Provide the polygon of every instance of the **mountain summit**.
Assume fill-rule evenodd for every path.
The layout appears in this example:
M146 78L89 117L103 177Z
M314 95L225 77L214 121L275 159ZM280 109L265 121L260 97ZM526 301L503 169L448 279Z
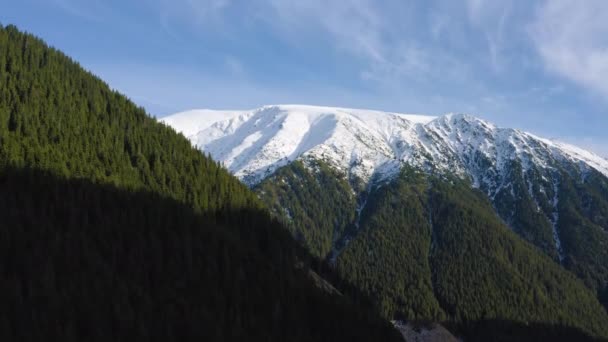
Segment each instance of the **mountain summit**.
M524 172L536 166L547 170L562 162L574 164L583 172L592 168L608 176L608 161L592 153L570 145L541 138L519 130L498 127L486 121L464 114L449 114L437 117L354 109L295 105L274 105L246 111L227 111L195 110L174 114L161 120L186 136L193 144L222 163L234 174L250 185L256 184L280 167L294 160L310 157L323 160L337 169L366 182L372 179L384 179L395 174L403 164L407 164L428 170L453 173L470 178L476 186L483 187L494 193L502 187L495 177L506 172L505 166L512 161L521 162Z

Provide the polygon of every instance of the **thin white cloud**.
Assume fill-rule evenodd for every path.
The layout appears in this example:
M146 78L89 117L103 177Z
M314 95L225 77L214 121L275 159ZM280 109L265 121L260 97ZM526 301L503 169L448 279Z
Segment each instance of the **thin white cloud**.
M381 14L377 13L373 2L366 0L351 0L335 1L313 0L302 1L294 0L271 0L267 2L270 9L262 19L271 25L277 26L281 29L297 35L298 31L320 29L329 35L338 48L359 54L376 62L385 62L386 47L383 41L384 22Z
M531 27L531 35L536 47L548 70L556 73L604 96L608 95L608 1L602 0L588 0L584 1L566 0L552 0L546 2L538 9L535 21Z
M449 29L449 16L443 12L435 11L431 13L429 23L430 21L430 29L431 35L435 41L436 40L440 39L443 34Z
M241 61L235 57L230 55L229 55L224 58L224 62L225 66L232 76L241 76L245 75L245 67Z
M479 0L467 0L467 10L469 20L472 26L483 33L486 43L488 51L490 64L493 70L497 72L505 70L504 52L507 47L506 29L510 24L511 28L516 25L513 21L512 14L514 4L512 0L495 1Z
M467 0L466 3L469 16L470 20L477 21L480 16L482 15L484 7L488 4L486 1L482 0Z
M447 16L440 12L436 12L436 17L430 19L429 27L419 27L412 3L397 1L384 1L381 6L377 1L367 0L342 0L338 1L316 0L301 1L295 0L269 0L271 12L264 12L263 20L275 28L274 32L281 32L287 40L298 43L300 37L309 32L320 32L321 38L327 40L337 49L348 53L364 63L360 72L362 80L380 82L389 85L406 81L433 82L440 78L444 80L454 76L461 82L469 78L467 61L460 60L452 55L449 51L438 45L432 46L415 35L425 30L437 39L445 27Z
M599 18L568 18L567 14L556 17L553 3L574 3L563 0L547 0L536 13L534 4L523 1L466 0L462 2L447 0L415 1L388 0L380 2L372 0L251 0L242 2L231 0L155 0L164 5L167 30L190 38L193 32L205 38L222 36L235 47L243 39L242 33L251 28L271 37L272 45L278 40L292 50L315 58L327 54L327 68L343 58L345 66L361 79L360 88L390 98L391 105L409 108L418 100L424 103L421 110L430 111L426 107L449 111L463 110L490 113L496 118L511 112L518 106L552 106L554 80L539 72L541 63L571 79L577 79L581 66L561 67L556 47L563 37L569 37L569 31L582 24L595 29ZM246 54L239 55L239 50L216 50L219 72L230 78L255 81L255 67ZM588 0L570 6L586 8L591 1L597 5L598 0ZM598 62L583 62L597 73ZM439 101L432 102L428 92L433 92ZM575 15L584 10L565 8ZM533 32L534 45L530 45L529 32ZM594 12L607 13L603 5ZM531 20L536 20L532 30L527 30ZM549 51L547 56L536 52ZM600 78L608 80L608 74Z
M263 25L286 44L298 48L311 44L328 46L334 52L343 53L349 63L358 65L362 81L371 81L392 87L398 84L413 81L428 83L436 81L473 82L470 72L475 62L455 56L438 38L442 34L451 36L455 25L462 25L454 15L467 16L467 9L449 4L449 10L438 10L430 23L420 18L417 13L424 4L397 0L388 0L381 3L373 0L253 0L243 3L230 0L159 0L162 5L161 23L168 33L177 38L178 27L189 21L203 32L212 32L226 36L246 24ZM489 36L493 60L497 60L500 51L501 35L492 32ZM484 3L476 15L486 15L489 7ZM427 38L418 35L424 31L436 41L429 43ZM237 14L229 20L225 17ZM442 5L444 0L436 0Z
M233 5L232 0L156 0L155 3L158 8L160 24L166 32L176 40L182 40L174 27L174 25L181 26L185 24L192 24L198 29L215 26L219 27L223 20L224 13Z
M187 11L196 18L203 20L215 16L220 13L224 10L231 4L231 0L184 0L187 6Z
M90 1L85 4L72 0L53 0L53 3L60 8L70 14L74 16L88 21L99 22L103 21L103 16L108 13L109 9L101 0L94 0Z

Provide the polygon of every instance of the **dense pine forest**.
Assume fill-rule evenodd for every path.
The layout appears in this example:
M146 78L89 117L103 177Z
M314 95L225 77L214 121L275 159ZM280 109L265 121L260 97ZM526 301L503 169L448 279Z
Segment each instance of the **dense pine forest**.
M305 245L318 245L311 250L327 252L322 257L332 258L325 243L345 233L350 241L337 257L336 269L343 278L355 285L373 300L377 309L384 317L408 320L448 321L452 328L471 338L495 333L497 337L509 336L518 340L534 335L532 325L552 336L573 336L577 331L604 338L608 335L608 315L597 299L595 291L505 225L496 214L486 196L462 180L430 175L411 168L404 168L400 176L388 184L370 189L356 229L344 230L336 206L355 196L326 180L333 174L328 168L308 167L296 162L281 169L257 186L256 190L264 201L275 205L273 213L282 217ZM290 217L311 217L316 224L300 225ZM328 189L320 197L305 190L317 188ZM348 181L334 176L334 184ZM354 208L354 199L347 202Z
M595 292L608 309L605 297L608 287L608 229L608 179L596 170L590 169L582 171L573 167L555 166L555 180L543 179L541 170L534 168L527 171L532 181L525 181L521 163L510 161L508 177L511 187L497 193L493 200L496 211L516 233L567 269L575 274L591 289ZM557 250L553 235L551 218L559 218L555 228L560 234L560 251ZM557 205L555 209L553 202L557 200Z
M193 149L184 137L154 120L134 104L61 53L11 26L0 28L0 216L0 247L2 255L0 262L0 337L4 340L123 340L144 339L181 340L197 338L207 341L340 341L400 340L398 333L371 310L354 305L348 297L326 291L307 268L314 260L294 242L286 230L267 215L256 196L213 161Z
M357 204L356 197L352 192L347 181L341 178L337 172L333 171L323 162L312 161L317 169L316 175L312 175L300 161L296 161L280 169L254 188L276 217L283 218L283 222L301 243L311 251L316 257L323 258L330 254L333 244L346 233L351 223L356 219L355 214Z
M213 210L225 208L258 206L256 198L242 185L210 159L202 156L182 137L157 122L125 97L110 88L99 79L86 72L77 64L59 52L45 45L33 36L21 33L13 26L2 30L0 38L0 73L0 162L4 165L45 169L60 176L86 178L98 183L109 184L122 188L150 190L189 204L200 210Z
M590 171L585 177L584 182L575 182L564 177L565 181L560 184L561 199L559 206L559 215L561 222L558 228L565 236L563 242L566 255L564 262L564 266L579 276L585 283L589 287L598 293L600 299L608 311L608 230L604 227L608 227L608 179L595 171Z

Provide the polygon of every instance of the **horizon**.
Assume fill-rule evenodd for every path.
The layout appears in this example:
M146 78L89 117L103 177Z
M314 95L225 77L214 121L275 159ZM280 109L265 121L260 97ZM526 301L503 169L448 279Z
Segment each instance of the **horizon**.
M375 3L367 0L297 2L274 0L259 0L243 3L232 0L154 0L144 4L133 1L26 0L5 5L0 21L4 25L12 24L43 39L50 45L64 52L157 118L190 109L255 108L274 103L300 103L307 105L363 109L434 116L450 113L467 113L504 127L510 127L585 148L605 158L608 154L608 60L606 36L608 32L608 3L597 0L581 3L566 0L544 1L532 4L511 0L498 3L482 0L468 0L457 4L443 0Z

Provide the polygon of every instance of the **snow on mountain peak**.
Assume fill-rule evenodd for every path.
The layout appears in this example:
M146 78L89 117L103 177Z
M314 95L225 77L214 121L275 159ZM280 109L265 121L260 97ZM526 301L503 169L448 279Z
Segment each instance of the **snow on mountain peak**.
M451 172L463 176L468 175L475 184L486 183L487 189L498 188L500 184L488 184L488 179L505 172L504 168L512 161L519 161L525 170L531 167L551 168L558 159L576 163L581 167L591 167L608 176L608 161L594 154L573 146L540 138L518 130L497 127L491 123L466 114L449 114L438 117L354 109L297 105L273 105L252 110L234 111L194 110L171 115L160 120L186 136L197 147L225 165L233 173L247 183L255 184L279 168L296 159L314 158L323 160L339 170L366 181L374 177L384 178L389 177L399 170L403 163L430 170Z

